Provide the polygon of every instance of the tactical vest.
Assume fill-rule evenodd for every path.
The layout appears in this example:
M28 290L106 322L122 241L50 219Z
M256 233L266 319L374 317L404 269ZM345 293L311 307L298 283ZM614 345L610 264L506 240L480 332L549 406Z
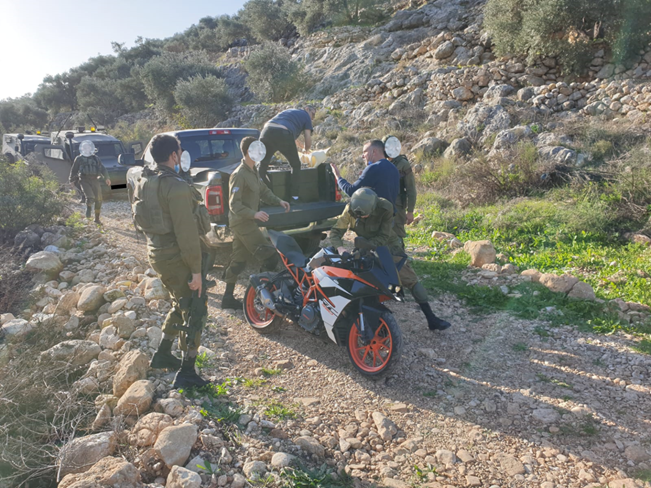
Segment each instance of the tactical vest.
M168 173L159 173L146 168L137 182L134 189L132 203L132 210L136 227L141 231L149 235L163 235L173 233L173 227L171 216L163 211L160 204L159 194L160 190L160 182L162 178L175 176Z
M102 173L101 170L101 164L97 156L93 155L88 157L84 156L80 156L79 175L84 176L98 176Z

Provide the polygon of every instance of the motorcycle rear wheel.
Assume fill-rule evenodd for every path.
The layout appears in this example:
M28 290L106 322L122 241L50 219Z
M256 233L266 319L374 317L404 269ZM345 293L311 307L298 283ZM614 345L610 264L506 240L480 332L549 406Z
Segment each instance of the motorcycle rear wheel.
M253 286L249 285L245 293L243 305L243 310L247 321L251 327L261 334L270 334L278 331L283 318L275 314L264 306L261 302L258 294ZM265 277L260 280L265 282Z
M357 327L357 322L352 325L349 334L347 349L351 361L357 370L365 376L375 379L383 378L399 361L401 356L403 340L401 331L392 313L384 312L380 317L379 325L375 328L373 340L365 346Z

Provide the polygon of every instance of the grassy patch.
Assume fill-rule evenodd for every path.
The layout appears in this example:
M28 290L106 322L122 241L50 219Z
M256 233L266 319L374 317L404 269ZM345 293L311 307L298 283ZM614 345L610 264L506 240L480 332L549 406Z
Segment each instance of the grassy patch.
M267 367L263 368L262 369L262 373L266 376L273 376L282 374L282 370L277 368L276 369L270 368L265 368Z
M212 359L206 352L202 352L202 353L197 355L196 358L196 365L200 370L206 367L212 366Z
M645 482L651 482L651 469L644 469L636 472L634 475L635 478Z
M632 349L638 352L651 355L651 340L647 339L644 339L639 342L636 345L632 346Z
M350 488L354 485L352 479L345 473L336 477L329 473L325 467L317 470L311 470L303 468L285 468L281 471L280 478L284 482L283 486L289 488Z
M291 407L287 407L280 402L276 400L270 400L266 405L264 412L268 417L277 419L281 420L292 419L296 418L297 414L295 410Z
M229 402L223 403L215 403L203 402L200 412L203 416L219 422L236 423L242 413L242 409L235 404Z
M525 343L516 343L512 345L512 350L516 352L526 352L529 348L527 344Z

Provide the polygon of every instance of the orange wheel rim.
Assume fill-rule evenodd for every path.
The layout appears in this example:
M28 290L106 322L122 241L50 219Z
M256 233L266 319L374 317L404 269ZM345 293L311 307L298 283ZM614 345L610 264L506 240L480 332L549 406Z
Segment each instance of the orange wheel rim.
M353 361L360 369L366 372L371 373L380 371L386 367L392 353L392 338L391 333L385 321L380 318L380 325L376 331L374 337L368 344L364 345L356 323L351 328L349 336L349 347Z
M247 293L245 305L247 313L252 325L255 327L267 327L273 320L275 314L263 306L254 290L250 289L249 293Z

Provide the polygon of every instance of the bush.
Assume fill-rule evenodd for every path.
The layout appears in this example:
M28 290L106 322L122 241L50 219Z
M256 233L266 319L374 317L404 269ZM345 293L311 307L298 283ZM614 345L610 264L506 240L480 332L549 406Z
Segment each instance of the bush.
M527 55L530 60L538 56L559 56L564 72L579 74L586 68L592 58L588 52L592 42L600 40L612 49L614 62L622 63L632 59L651 37L648 21L651 16L651 2L646 0L489 0L485 8L485 25L493 40L498 54Z
M243 9L239 12L239 16L256 40L261 41L277 41L283 38L289 37L293 34L294 28L287 18L286 14L281 7L282 2L278 2L273 0L250 0L244 4Z
M263 101L276 103L290 100L300 93L304 92L309 88L310 78L304 71L303 67L297 62L292 60L288 50L275 43L268 42L251 54L244 64L249 76L247 82L252 91Z
M0 216L0 230L6 236L19 231L31 224L47 225L52 223L54 219L60 215L64 207L64 201L58 192L58 184L53 174L49 171L44 171L42 176L34 176L23 163L9 164L0 160Z
M199 75L188 80L178 81L173 95L181 109L182 115L192 124L196 126L211 127L220 121L225 119L233 104L233 100L229 94L227 85L224 80L211 75L204 77Z

